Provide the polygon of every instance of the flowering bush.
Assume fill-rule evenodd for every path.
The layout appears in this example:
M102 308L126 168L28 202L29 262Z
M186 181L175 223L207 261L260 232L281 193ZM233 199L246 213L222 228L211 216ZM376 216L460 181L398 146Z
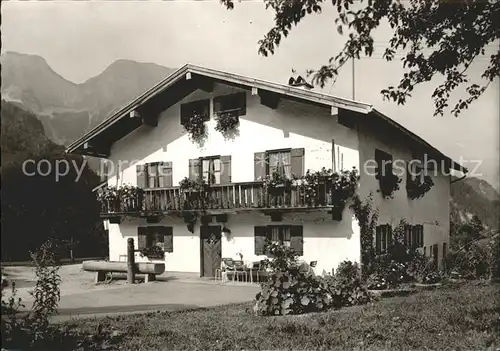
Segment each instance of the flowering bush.
M358 274L358 269L356 265L346 261L340 269L337 276L318 277L308 270L302 270L300 265L297 261L297 255L291 248L278 244L267 244L264 249L274 259L265 261L265 265L270 271L267 281L261 283L261 290L256 296L254 307L254 313L261 315L279 315L296 314L315 311L322 311L329 308L347 306L366 303L371 300L371 296L362 284Z
M239 120L238 116L237 111L226 111L217 113L215 117L216 122L215 130L219 132L223 135L226 140L231 140L235 138L239 134L238 132Z

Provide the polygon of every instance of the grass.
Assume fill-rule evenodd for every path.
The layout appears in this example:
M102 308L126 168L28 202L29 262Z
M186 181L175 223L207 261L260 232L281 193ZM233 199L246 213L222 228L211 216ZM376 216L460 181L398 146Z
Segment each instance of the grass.
M298 316L274 317L256 317L251 312L251 304L232 305L211 309L177 312L162 312L68 322L67 326L85 332L100 330L115 331L117 346L122 350L165 350L178 349L201 350L268 349L388 350L464 350L495 349L500 346L500 311L497 295L500 285L470 283L459 286L444 286L432 291L422 291L410 296L383 299L367 306L347 308L336 311Z

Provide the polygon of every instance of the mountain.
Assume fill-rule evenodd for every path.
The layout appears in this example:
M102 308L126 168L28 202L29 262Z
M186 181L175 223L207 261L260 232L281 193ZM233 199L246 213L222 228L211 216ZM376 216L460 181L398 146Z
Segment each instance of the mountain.
M500 228L500 195L487 181L473 177L469 177L455 182L451 185L450 214L451 220L456 223L463 223L472 218L475 213L486 227L491 230Z
M1 132L1 145L2 167L10 165L14 163L19 164L28 158L43 154L47 152L52 153L63 153L65 148L54 143L46 137L42 123L37 118L35 115L22 109L17 103L11 103L2 100L1 109L1 121L2 125Z
M44 126L47 137L58 144L67 145L101 122L114 110L120 107L145 91L172 73L174 69L161 66L151 63L141 63L129 60L118 60L109 65L102 73L80 84L76 84L65 79L56 73L41 56L7 52L1 56L2 72L2 98L6 100L21 103L27 110L36 114Z

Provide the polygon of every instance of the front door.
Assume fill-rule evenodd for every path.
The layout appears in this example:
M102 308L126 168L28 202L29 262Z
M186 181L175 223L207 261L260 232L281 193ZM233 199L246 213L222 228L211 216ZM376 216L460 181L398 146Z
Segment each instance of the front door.
M215 277L216 269L220 268L221 264L221 226L216 225L210 226L200 226L201 248L201 276L206 277Z

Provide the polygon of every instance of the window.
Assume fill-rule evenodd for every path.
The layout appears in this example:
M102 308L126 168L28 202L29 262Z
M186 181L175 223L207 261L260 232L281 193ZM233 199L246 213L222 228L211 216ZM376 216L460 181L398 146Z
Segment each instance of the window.
M278 150L274 151L267 151L267 165L268 163L267 175L271 175L275 172L281 175L286 177L291 178L292 173L291 166L291 154L290 150Z
M210 102L209 98L204 100L199 100L183 104L181 104L181 113L180 111L181 119L181 124L184 125L188 121L189 121L192 116L196 114L201 115L206 122L210 119Z
M375 238L376 253L378 254L386 252L388 248L392 243L392 228L390 224L386 224L384 225L380 225L376 227L376 240Z
M282 226L269 226L268 228L270 233L269 235L271 242L276 243L282 244L287 247L290 247L291 234L290 233L290 227Z
M201 171L202 179L209 184L221 184L221 162L220 157L216 156L218 157L213 157L201 158Z
M392 155L383 151L376 149L375 152L375 160L377 164L376 175L376 179L379 179L393 175L393 165L392 161L393 161Z
M214 114L226 112L227 113L234 113L235 116L242 116L246 114L246 92L241 92L222 96L215 97L213 100L214 108Z
M139 251L145 247L158 246L166 252L173 252L173 227L157 226L149 226L145 227L138 227L138 245Z
M422 248L424 247L423 242L423 226L421 225L406 225L405 228L405 232L404 245L408 248Z
M157 188L172 187L172 162L156 162L154 163L148 163L144 165L137 165L137 186L143 188Z
M295 250L300 256L303 255L303 227L300 225L271 225L267 226L254 226L255 248L255 254L260 255L265 254L264 249L267 240L276 243L280 243Z

